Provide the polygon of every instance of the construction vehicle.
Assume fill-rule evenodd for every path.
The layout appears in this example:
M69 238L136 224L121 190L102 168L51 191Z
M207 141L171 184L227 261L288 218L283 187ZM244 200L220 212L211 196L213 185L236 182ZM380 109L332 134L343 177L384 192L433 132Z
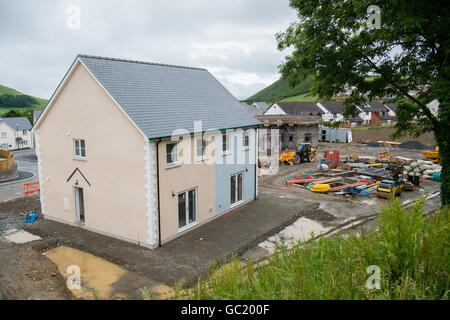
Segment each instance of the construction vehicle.
M312 148L311 144L309 143L300 143L298 146L296 151L284 152L280 155L280 162L286 162L290 164L291 166L295 164L299 164L301 162L311 162L315 161L316 153L316 149Z
M387 199L392 195L397 196L401 196L402 194L402 182L400 181L388 180L382 180L377 189L376 194L377 197Z
M435 151L421 151L422 154L426 157L428 161L430 161L434 163L440 163L439 148L440 147L436 146Z
M382 160L387 159L388 162L392 162L394 158L393 157L390 153L386 152L380 152L378 155L378 160Z

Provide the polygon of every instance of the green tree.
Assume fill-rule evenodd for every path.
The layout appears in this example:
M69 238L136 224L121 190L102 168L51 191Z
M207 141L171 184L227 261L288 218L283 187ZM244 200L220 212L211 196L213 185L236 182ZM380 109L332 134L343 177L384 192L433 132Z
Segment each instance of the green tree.
M329 98L348 89L352 93L345 101L347 114L354 114L355 106L366 99L381 98L394 98L399 102L395 138L409 132L417 136L432 131L440 148L441 162L443 166L442 174L441 195L443 204L450 204L450 128L449 124L450 116L449 96L450 72L449 60L450 48L449 32L450 28L450 8L445 1L429 0L363 0L359 1L337 0L291 0L290 5L298 14L299 20L291 24L286 31L277 34L278 46L280 50L292 47L293 51L286 58L280 67L281 75L294 85L311 73L315 76L312 93L322 98ZM426 105L435 99L439 101L438 113L434 114ZM368 8L375 4L380 10L378 15ZM377 76L368 81L367 76ZM380 20L379 29L375 23Z

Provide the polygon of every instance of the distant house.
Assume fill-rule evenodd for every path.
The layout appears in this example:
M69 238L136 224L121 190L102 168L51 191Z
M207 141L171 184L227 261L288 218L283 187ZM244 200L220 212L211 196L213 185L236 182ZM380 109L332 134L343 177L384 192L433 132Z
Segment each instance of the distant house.
M365 103L371 108L372 114L371 124L372 123L376 123L391 124L395 119L395 113L389 108L384 104L378 101L373 101Z
M255 102L251 105L258 111L255 111L259 114L263 114L269 109L269 105L265 102Z
M310 143L315 147L318 143L318 121L321 119L322 111L314 102L276 102L261 116L257 116L263 125L259 130L260 134L260 153L265 152L262 141L266 140L268 148L275 146L280 150L287 149L296 149L299 143ZM278 129L278 137L279 141L273 141L270 132L271 129ZM268 129L266 134L261 129ZM265 134L269 135L265 138Z
M245 102L241 102L241 105L249 112L253 115L255 116L264 114L264 112L270 107L264 102L256 102L250 105Z
M31 124L27 117L11 117L9 118L0 118L0 148L3 150L13 150L29 148L32 146Z
M317 116L321 117L324 111L320 108L313 102L275 102L263 115L288 115L309 116L313 116L317 117Z
M351 117L348 117L343 120L349 123L350 123L351 127L355 127L364 124L364 120L359 116L355 116Z
M397 114L397 112L398 104L394 103L384 103L384 104L388 109L389 110L388 113L391 117L392 116L396 118Z
M342 102L336 101L318 101L317 105L323 112L322 116L322 120L326 122L334 121L336 122L345 120L344 119L345 110L345 106Z
M241 107L238 100L205 69L90 56L79 55L74 62L34 126L40 183L41 209L45 218L73 225L151 248L155 248L199 226L238 208L255 199L257 195L257 146L256 129L261 123Z

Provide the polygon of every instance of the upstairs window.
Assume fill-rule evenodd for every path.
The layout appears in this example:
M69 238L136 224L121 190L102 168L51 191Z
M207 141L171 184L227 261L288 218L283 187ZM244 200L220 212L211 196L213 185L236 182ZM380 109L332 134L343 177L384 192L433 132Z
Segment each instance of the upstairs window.
M244 131L243 134L243 148L248 149L249 147L249 135L248 131Z
M169 166L178 164L178 146L177 148L178 143L174 142L176 143L167 143L166 146L166 164Z
M6 138L7 137L6 132L2 132L1 134L1 138Z
M27 135L27 131L25 130L23 130L23 134L24 136Z
M75 158L80 159L86 159L86 155L85 140L79 139L74 139L74 148Z
M225 154L229 153L230 149L229 141L229 137L227 133L225 132L223 132L222 135L222 148L223 154Z
M198 160L203 159L206 157L206 150L207 144L206 140L202 138L198 138L196 141L197 158Z

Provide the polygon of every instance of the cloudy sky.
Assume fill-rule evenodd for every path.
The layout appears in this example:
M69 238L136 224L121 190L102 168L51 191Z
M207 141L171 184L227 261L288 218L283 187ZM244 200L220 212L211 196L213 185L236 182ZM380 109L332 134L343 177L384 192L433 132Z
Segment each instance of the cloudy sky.
M295 21L295 12L288 6L288 0L142 0L123 1L101 0L42 0L38 1L22 0L0 0L0 84L15 88L25 93L44 98L50 97L78 53L208 68L238 99L244 99L278 79L278 67L286 53L278 51L276 47L275 33L286 29L290 22ZM80 22L78 26L77 9L80 9Z

